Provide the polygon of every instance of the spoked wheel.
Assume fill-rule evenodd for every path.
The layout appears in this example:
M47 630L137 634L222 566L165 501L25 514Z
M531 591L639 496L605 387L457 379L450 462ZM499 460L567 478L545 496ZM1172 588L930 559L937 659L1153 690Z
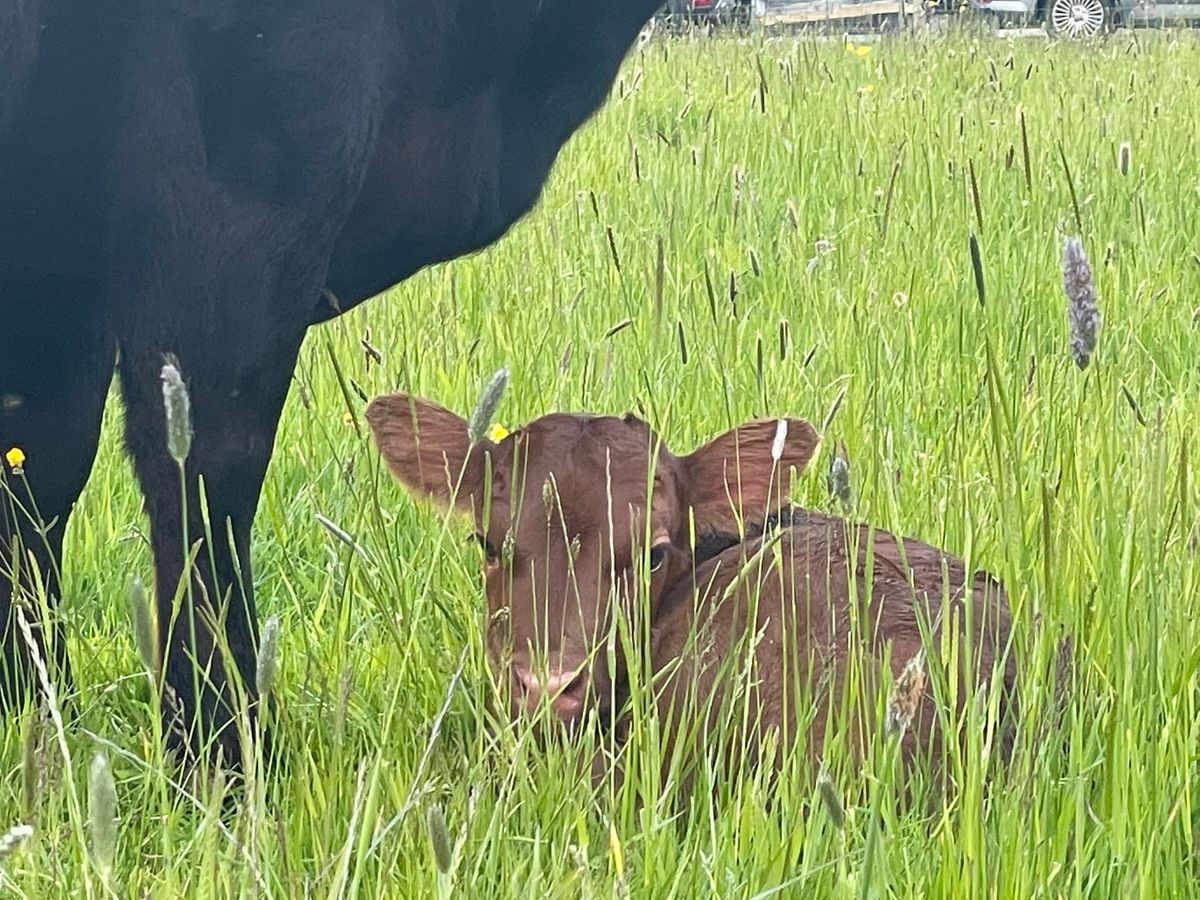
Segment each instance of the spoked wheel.
M1069 39L1075 40L1093 37L1103 31L1107 23L1108 13L1102 0L1051 0L1049 16L1052 31Z

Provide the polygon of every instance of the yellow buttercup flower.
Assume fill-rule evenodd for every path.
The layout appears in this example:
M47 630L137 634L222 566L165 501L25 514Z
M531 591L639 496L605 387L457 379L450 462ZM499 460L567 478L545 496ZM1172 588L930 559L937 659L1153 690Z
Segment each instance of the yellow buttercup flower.
M502 425L498 423L494 423L490 428L487 435L490 440L497 443L503 440L510 432Z
M868 55L871 51L871 47L868 45L858 45L855 50L855 53L860 57L864 57Z
M854 43L848 40L845 46L845 52L850 53L850 54L854 53L856 48Z
M5 455L5 459L9 466L16 471L19 471L26 459L26 455L20 447L12 447Z
M348 425L353 424L354 418L351 412L347 411L343 415L342 420L344 424Z

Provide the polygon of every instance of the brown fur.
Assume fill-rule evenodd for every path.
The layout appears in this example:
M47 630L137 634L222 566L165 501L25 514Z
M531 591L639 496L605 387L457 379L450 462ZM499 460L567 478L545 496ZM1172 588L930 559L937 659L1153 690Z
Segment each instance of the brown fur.
M640 419L553 414L540 418L495 444L486 440L470 448L464 420L437 405L401 394L375 399L367 414L382 454L395 476L414 493L471 508L487 555L483 572L490 613L489 652L497 678L512 687L511 715L520 717L545 700L540 687L552 683L560 694L550 704L567 721L593 708L608 725L628 693L627 668L619 646L610 672L605 649L616 603L638 627L639 610L650 610L650 656L661 719L675 736L700 719L698 748L708 751L719 720L748 689L751 758L774 731L772 768L779 767L797 739L814 759L823 753L831 709L852 681L865 704L850 710L845 738L856 757L876 729L879 693L924 646L928 675L900 747L904 759L926 749L938 757L943 743L935 684L947 684L958 713L991 677L997 661L1005 711L1014 703L1015 662L1007 651L1011 624L1005 594L994 578L929 545L814 512L791 511L787 501L792 471L805 468L820 439L808 423L790 418L783 436L776 421L748 422L681 458L673 455ZM724 681L721 666L749 662L749 681ZM638 605L636 588L644 561L650 567L648 604ZM938 649L951 636L954 663L944 668ZM696 548L715 546L716 554L706 559Z
M721 666L749 659L752 708L757 709L749 755L772 730L778 738L771 764L777 769L792 748L803 749L815 765L823 754L830 722L844 721L842 738L854 758L862 759L872 734L881 724L875 707L880 690L899 677L906 664L926 647L926 671L941 665L936 656L945 632L954 634L953 668L944 674L957 682L955 712L960 715L980 685L991 681L995 661L1003 660L998 675L1006 707L1015 703L1015 662L1007 650L1011 624L1004 589L984 571L969 579L962 561L926 544L818 513L796 512L773 544L771 537L759 537L728 549L697 567L693 576L675 581L655 611L651 660L656 670L665 675L658 697L659 715L673 726L705 714L708 725L698 731L702 749L718 730L718 719L740 691ZM922 750L936 763L942 757L943 741L932 679L928 679L901 742L901 758L908 764ZM859 679L858 704L837 715L850 678ZM1009 752L1010 731L1002 731L1002 756Z

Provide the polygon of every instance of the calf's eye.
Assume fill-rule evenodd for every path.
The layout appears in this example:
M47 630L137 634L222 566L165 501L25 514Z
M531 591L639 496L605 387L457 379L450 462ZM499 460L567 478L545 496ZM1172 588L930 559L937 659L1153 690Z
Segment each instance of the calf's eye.
M666 559L667 551L667 545L663 544L651 548L648 558L650 572L656 572L661 568Z

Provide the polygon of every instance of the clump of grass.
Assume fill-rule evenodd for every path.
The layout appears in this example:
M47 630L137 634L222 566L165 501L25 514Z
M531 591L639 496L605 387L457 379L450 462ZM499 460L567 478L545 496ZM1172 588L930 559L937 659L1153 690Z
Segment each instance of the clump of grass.
M884 756L881 776L874 789L862 868L858 882L859 898L874 896L877 890L875 883L878 861L883 841L882 824L884 804L892 798L901 774L899 764L901 743L913 720L925 689L926 677L924 653L922 648L909 660L894 683L886 703L883 734Z

